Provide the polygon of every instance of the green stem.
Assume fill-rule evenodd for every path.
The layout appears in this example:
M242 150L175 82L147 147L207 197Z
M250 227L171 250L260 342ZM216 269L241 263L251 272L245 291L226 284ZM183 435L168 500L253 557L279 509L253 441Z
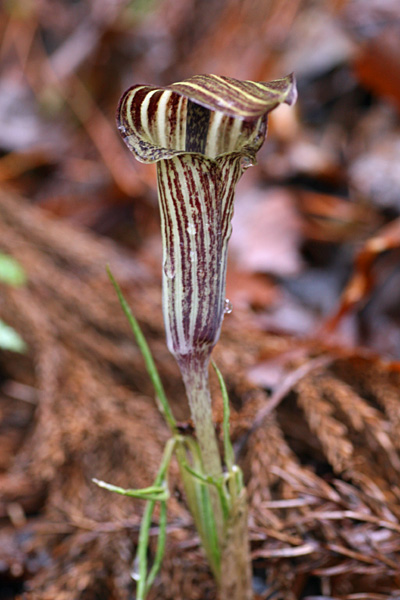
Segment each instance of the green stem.
M218 444L213 421L211 400L208 377L208 360L187 359L183 361L179 361L189 403L190 409L201 454L203 473L216 479L221 478L223 472ZM224 524L223 512L217 490L212 488L210 492L212 506L214 514L218 537L220 544L223 540Z
M210 489L203 484L199 483L196 478L191 475L186 467L189 459L196 469L201 470L202 466L199 445L193 438L185 437L176 447L176 454L179 466L189 508L195 522L197 530L201 538L203 547L214 575L217 582L220 580L220 572L221 550L217 535L213 510L211 504Z

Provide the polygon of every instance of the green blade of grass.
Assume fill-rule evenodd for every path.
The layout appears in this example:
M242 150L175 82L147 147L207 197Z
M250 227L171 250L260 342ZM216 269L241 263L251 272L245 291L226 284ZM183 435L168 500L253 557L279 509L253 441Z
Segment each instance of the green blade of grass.
M158 537L156 553L154 558L154 562L146 581L146 593L148 592L152 584L160 569L165 550L166 542L167 511L166 502L161 502L160 506L159 529L159 533Z
M147 593L147 587L146 583L147 577L147 557L149 534L153 514L155 507L155 501L151 501L147 502L144 514L142 519L138 543L137 554L138 569L137 578L137 585L136 596L137 600L145 600Z
M149 375L159 401L159 406L173 434L177 433L177 428L176 421L173 415L166 396L162 383L149 347L139 325L121 291L120 287L116 281L109 267L107 265L107 273L115 289L122 308L129 322L135 338L144 359L147 371Z
M167 489L163 486L158 486L154 485L147 488L137 489L127 489L107 483L107 482L93 478L92 481L98 486L109 491L122 495L146 500L165 501L169 498L169 493Z
M147 557L150 528L155 507L155 500L151 500L147 503L141 524L137 550L138 573L136 578L137 584L136 596L137 600L145 600L148 589L147 562ZM172 438L167 443L165 447L160 467L154 482L154 486L162 486L165 481L168 468L174 450L177 443L177 438ZM156 559L148 577L155 577L157 572L153 572L154 566L161 561L165 546L166 526L166 515L162 515L165 520L165 527L162 523L163 530L160 526L161 542L160 550L156 552ZM160 503L165 505L165 502Z
M225 520L229 518L229 504L225 492L224 485L224 481L219 481L214 478L210 476L206 476L198 472L193 469L186 463L184 467L194 478L201 482L202 485L211 485L215 486L218 492L219 498L221 503L223 515Z
M196 526L201 538L204 549L208 558L209 563L218 582L221 574L220 572L221 554L219 545L214 515L211 503L209 488L202 482L192 475L186 467L188 463L183 451L178 453L178 450L184 450L178 446L177 449L177 455L183 481L191 512L195 518ZM195 440L186 436L182 441L190 453L195 473L200 473L202 469L202 465L199 447Z
M219 382L223 401L223 436L224 450L225 462L228 469L230 472L235 462L234 452L230 438L230 410L228 392L222 375L214 361L211 361Z

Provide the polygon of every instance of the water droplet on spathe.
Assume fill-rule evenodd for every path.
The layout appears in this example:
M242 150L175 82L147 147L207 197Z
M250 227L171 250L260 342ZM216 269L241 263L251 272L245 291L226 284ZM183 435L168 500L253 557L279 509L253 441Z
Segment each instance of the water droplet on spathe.
M190 223L187 227L187 231L189 234L190 235L195 235L196 231L196 228L194 224L192 223Z
M190 251L190 260L191 262L195 262L196 258L196 251Z
M224 302L224 314L231 314L233 309L233 306L231 302L227 297Z
M131 578L135 581L139 581L140 579L139 562L138 557L136 557L133 564L130 574Z
M163 268L164 273L167 278L169 279L173 279L175 276L175 269L173 264L172 261L167 259L164 263Z

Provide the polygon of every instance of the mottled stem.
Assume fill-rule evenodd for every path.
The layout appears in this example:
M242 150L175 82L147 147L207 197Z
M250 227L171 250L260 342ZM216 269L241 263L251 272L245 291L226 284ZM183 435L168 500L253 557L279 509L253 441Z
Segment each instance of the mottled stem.
M248 512L246 491L244 488L233 504L227 525L226 526L221 561L221 576L219 584L219 600L253 600L251 560L248 530Z
M185 386L195 430L201 453L204 474L219 478L222 474L222 465L212 415L212 409L208 375L208 357L200 356L187 356L179 358L178 362ZM219 498L215 489L211 486L210 491L219 541L222 545L223 530L224 528L222 511Z

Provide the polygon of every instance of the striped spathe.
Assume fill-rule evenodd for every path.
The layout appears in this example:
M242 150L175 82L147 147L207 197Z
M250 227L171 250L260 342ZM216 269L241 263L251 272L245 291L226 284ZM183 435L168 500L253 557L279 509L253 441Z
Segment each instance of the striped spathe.
M214 75L198 75L184 81L160 88L144 85L135 85L126 91L120 101L117 118L119 130L126 144L138 160L145 163L156 162L163 242L163 308L168 346L184 371L186 362L199 361L204 367L219 336L224 314L227 249L230 235L235 187L245 167L256 162L256 154L264 142L268 113L282 103L293 104L296 99L296 88L293 75L267 83L245 81Z
M207 110L209 114L209 121L205 137L205 143L202 153L209 158L232 152L245 152L247 147L256 152L258 148L254 149L261 124L272 110L284 102L290 104L294 103L297 96L295 83L293 75L268 83L242 82L231 78L212 75L198 75L184 81L160 88L150 86L136 85L127 90L121 98L117 115L118 126L125 141L138 160L145 162L155 162L190 150L187 145L189 122L196 126L196 121L190 121L190 107L194 104Z

